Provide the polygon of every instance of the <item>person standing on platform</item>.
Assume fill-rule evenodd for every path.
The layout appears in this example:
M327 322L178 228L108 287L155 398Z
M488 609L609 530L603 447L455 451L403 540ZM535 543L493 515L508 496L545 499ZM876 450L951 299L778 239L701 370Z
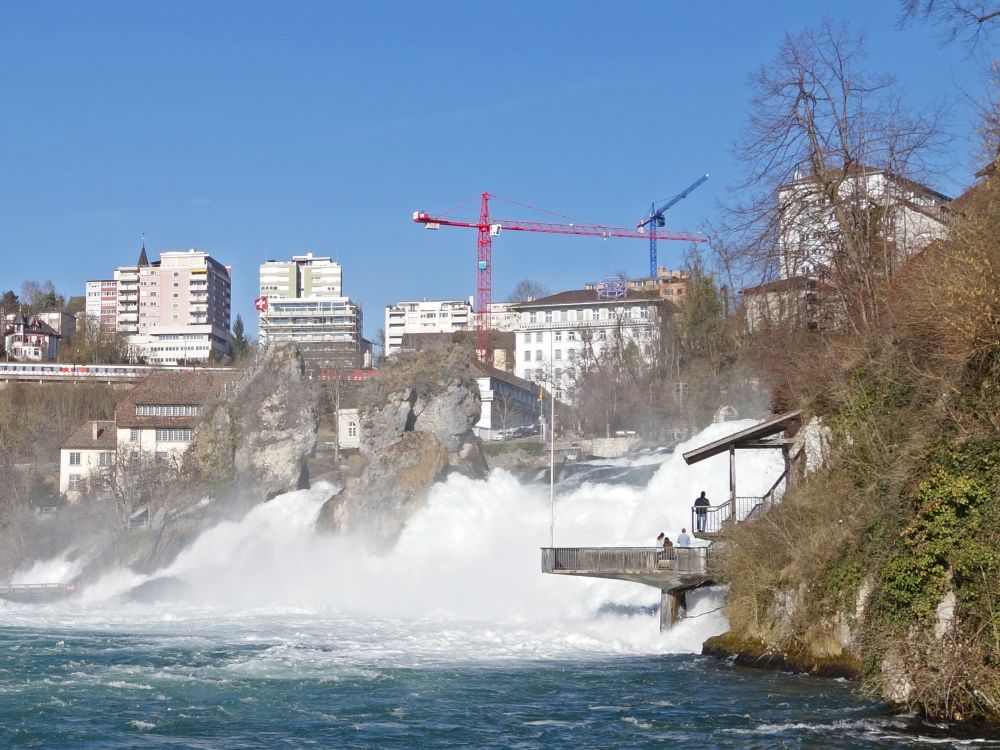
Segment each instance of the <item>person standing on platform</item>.
M699 497L694 501L694 505L696 517L697 532L704 532L706 527L707 517L707 510L711 504L706 496L706 492L702 491Z
M677 536L676 545L679 547L689 547L691 543L691 537L686 533L686 528L682 528L681 533Z

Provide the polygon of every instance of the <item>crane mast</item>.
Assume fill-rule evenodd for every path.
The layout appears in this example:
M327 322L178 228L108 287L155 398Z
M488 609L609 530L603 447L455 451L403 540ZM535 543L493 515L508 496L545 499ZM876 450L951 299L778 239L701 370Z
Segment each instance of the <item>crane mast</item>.
M650 269L650 277L655 278L657 274L657 239L664 236L658 234L657 227L665 227L665 212L702 184L709 178L709 174L706 173L683 191L672 198L658 209L652 203L649 215L638 222L637 228L649 226L649 235L650 251L649 255Z

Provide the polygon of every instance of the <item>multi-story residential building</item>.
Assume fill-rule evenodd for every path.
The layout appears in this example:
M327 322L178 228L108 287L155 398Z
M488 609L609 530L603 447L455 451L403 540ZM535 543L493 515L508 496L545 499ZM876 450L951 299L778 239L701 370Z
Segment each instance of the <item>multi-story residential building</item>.
M85 313L88 320L96 322L101 333L114 333L117 329L117 282L113 279L87 281L85 292Z
M385 316L385 355L390 356L401 351L404 334L452 333L456 331L466 331L474 328L475 318L472 308L472 298L466 300L438 300L400 301L395 305L386 307Z
M342 268L340 264L325 256L315 256L310 252L303 255L295 256L289 261L268 260L260 266L260 296L271 298L298 298L321 297L333 298L342 296Z
M363 312L361 307L343 294L342 267L330 258L306 253L287 261L269 260L260 266L259 331L261 345L295 342L302 354L310 371L314 373L329 368L371 366L371 344L363 338Z
M215 361L227 356L230 348L231 268L221 264L206 252L195 250L162 252L159 261L149 262L144 246L136 264L117 268L114 273L117 331L126 336L135 356L152 364L175 365L181 363ZM110 305L110 294L104 295L104 282L88 282L102 285L101 312L102 328L106 320L105 305Z
M4 323L4 343L6 354L9 359L27 361L54 361L58 359L60 335L54 328L44 321L40 315L28 314L19 311L6 316Z
M597 288L561 292L517 305L521 317L515 340L516 373L526 380L547 384L551 382L558 388L570 388L582 370L598 362L609 347L633 344L642 356L653 344L656 321L661 308L671 304L660 299L658 294L625 289L617 291L621 296L604 296Z

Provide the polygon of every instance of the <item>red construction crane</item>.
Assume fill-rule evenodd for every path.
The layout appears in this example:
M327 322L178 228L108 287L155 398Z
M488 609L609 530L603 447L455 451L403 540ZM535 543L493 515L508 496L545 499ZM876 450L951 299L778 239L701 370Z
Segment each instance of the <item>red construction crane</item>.
M484 192L481 197L481 208L479 222L433 217L424 212L416 211L413 215L414 222L423 224L429 229L437 229L441 226L451 226L477 229L477 348L482 352L483 360L492 365L492 349L489 345L491 292L492 286L492 237L497 236L504 230L576 235L609 238L650 239L645 227L631 228L612 227L590 224L561 224L490 218L489 201L491 194ZM702 233L666 232L656 230L657 239L697 242L706 242L707 238Z

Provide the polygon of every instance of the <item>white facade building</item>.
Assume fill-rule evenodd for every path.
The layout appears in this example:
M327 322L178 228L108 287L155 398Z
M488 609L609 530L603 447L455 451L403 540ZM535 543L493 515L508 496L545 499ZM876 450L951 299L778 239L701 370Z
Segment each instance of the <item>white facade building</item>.
M385 307L385 357L401 352L404 334L450 333L474 329L475 320L471 297L467 300L438 300L400 301L395 305Z
M882 234L894 244L899 262L924 249L931 241L947 236L948 227L943 208L950 200L947 196L914 182L878 169L867 169L858 167L855 174L844 178L838 187L840 197L848 207L856 205L867 216L878 217ZM780 189L777 196L780 213L779 226L780 278L785 279L803 276L821 276L836 263L841 234L834 210L817 181L805 176Z
M836 279L853 271L849 264L858 262L845 249L836 213L820 182L810 177L802 177L778 190L778 279L742 290L748 327L753 330L769 325L791 324L821 330L838 328L842 323L842 302L839 298ZM921 251L936 239L944 238L949 231L946 208L950 198L927 187L880 169L856 167L836 186L844 208L860 220L876 223L870 228L889 243L890 265L898 266Z
M60 446L60 472L59 491L72 500L78 500L86 489L105 476L111 474L116 454L116 430L114 421L88 421L69 436Z
M610 346L635 344L641 356L646 354L653 344L659 306L671 304L660 300L657 294L627 290L620 298L604 298L594 289L561 292L517 305L520 316L519 326L515 333L516 374L526 380L547 385L551 382L558 388L569 389L583 370L595 364Z
M262 346L290 342L298 346L311 369L370 364L370 352L363 335L363 312L361 307L343 294L343 275L341 265L328 257L309 254L294 256L288 261L268 260L259 267L259 335Z

